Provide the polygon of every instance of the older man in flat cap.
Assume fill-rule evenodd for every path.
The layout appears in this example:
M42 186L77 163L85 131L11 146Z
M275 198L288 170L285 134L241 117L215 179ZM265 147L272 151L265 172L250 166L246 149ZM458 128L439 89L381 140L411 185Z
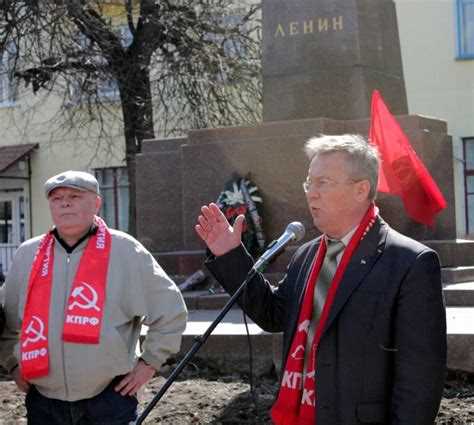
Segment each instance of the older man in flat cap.
M5 306L7 325L1 344L5 366L11 373L19 388L26 393L27 418L30 425L124 425L136 419L137 392L154 374L169 355L178 351L186 322L187 312L179 290L146 249L132 237L122 232L108 228L105 222L97 215L101 205L98 181L90 173L67 171L49 179L45 184L45 193L48 200L54 228L46 234L27 241L18 249L7 277ZM142 323L149 327L140 357L136 357L135 350Z

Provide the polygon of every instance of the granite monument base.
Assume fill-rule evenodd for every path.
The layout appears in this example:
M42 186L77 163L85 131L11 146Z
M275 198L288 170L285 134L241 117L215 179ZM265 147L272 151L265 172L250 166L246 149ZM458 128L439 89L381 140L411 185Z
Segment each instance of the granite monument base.
M304 143L311 137L321 134L338 134L349 133L368 134L369 120L345 120L315 119L269 122L253 128L239 127L191 131L186 138L146 141L137 160L137 227L139 239L152 251L179 270L192 269L201 261L204 247L195 233L194 226L202 205L215 201L225 184L235 172L243 176L248 175L259 188L264 200L263 227L269 241L279 236L290 221L301 221L307 230L305 240L315 237L319 232L313 227L301 185L307 175L308 161L303 151ZM451 137L447 135L446 122L414 115L398 117L399 122L411 141L412 145L438 184L446 199L448 207L438 215L435 225L431 228L414 222L406 215L401 200L397 197L380 194L377 203L385 220L393 227L403 233L418 240L452 240L456 238L453 169Z

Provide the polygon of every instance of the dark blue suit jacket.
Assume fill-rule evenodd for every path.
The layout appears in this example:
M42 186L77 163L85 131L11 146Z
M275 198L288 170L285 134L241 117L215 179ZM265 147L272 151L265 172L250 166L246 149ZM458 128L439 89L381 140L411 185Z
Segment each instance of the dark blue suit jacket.
M434 423L442 394L446 364L446 325L438 256L433 250L391 229L382 219L378 218L354 253L342 279L321 338L317 356L316 379L316 404L318 425L354 425L362 423L392 425L430 425ZM239 303L248 315L266 331L284 333L283 359L286 359L296 327L301 303L310 267L320 242L319 238L303 245L297 250L288 267L286 276L277 288L273 287L259 274L250 282ZM242 246L224 255L207 261L207 266L221 284L232 294L239 286L254 262Z

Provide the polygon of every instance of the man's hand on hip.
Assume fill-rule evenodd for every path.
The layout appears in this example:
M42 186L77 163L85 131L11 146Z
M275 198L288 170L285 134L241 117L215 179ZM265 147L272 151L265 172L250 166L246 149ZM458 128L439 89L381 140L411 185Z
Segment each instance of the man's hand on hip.
M147 364L143 361L139 360L133 370L126 375L118 384L114 389L122 395L124 396L128 395L131 396L136 394L142 386L146 384L154 375L156 371L153 367Z

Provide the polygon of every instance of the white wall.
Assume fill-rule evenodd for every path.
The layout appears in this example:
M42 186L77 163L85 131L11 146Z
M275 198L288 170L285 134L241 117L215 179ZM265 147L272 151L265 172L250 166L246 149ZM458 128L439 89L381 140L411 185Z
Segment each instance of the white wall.
M465 219L463 166L462 159L463 155L461 138L474 136L474 60L464 61L456 60L456 0L395 0L397 12L404 73L410 114L426 115L447 121L449 134L453 137L453 148L456 192L456 220L458 237L464 237L466 228Z
M115 125L110 126L108 133L117 135L108 139L104 136L98 137L99 131L94 123L87 124L84 128L68 133L64 124L55 119L58 103L58 97L52 96L45 101L39 102L40 96L34 96L30 89L21 93L15 107L9 108L0 108L0 121L2 128L2 136L0 140L0 146L28 143L39 143L39 148L31 154L32 186L31 202L32 208L32 236L44 233L51 226L51 222L47 203L44 196L43 185L46 180L53 175L69 169L89 171L96 167L115 166L123 166L125 157L124 150L124 139L121 133L121 120L115 120ZM114 121L110 119L109 124Z

